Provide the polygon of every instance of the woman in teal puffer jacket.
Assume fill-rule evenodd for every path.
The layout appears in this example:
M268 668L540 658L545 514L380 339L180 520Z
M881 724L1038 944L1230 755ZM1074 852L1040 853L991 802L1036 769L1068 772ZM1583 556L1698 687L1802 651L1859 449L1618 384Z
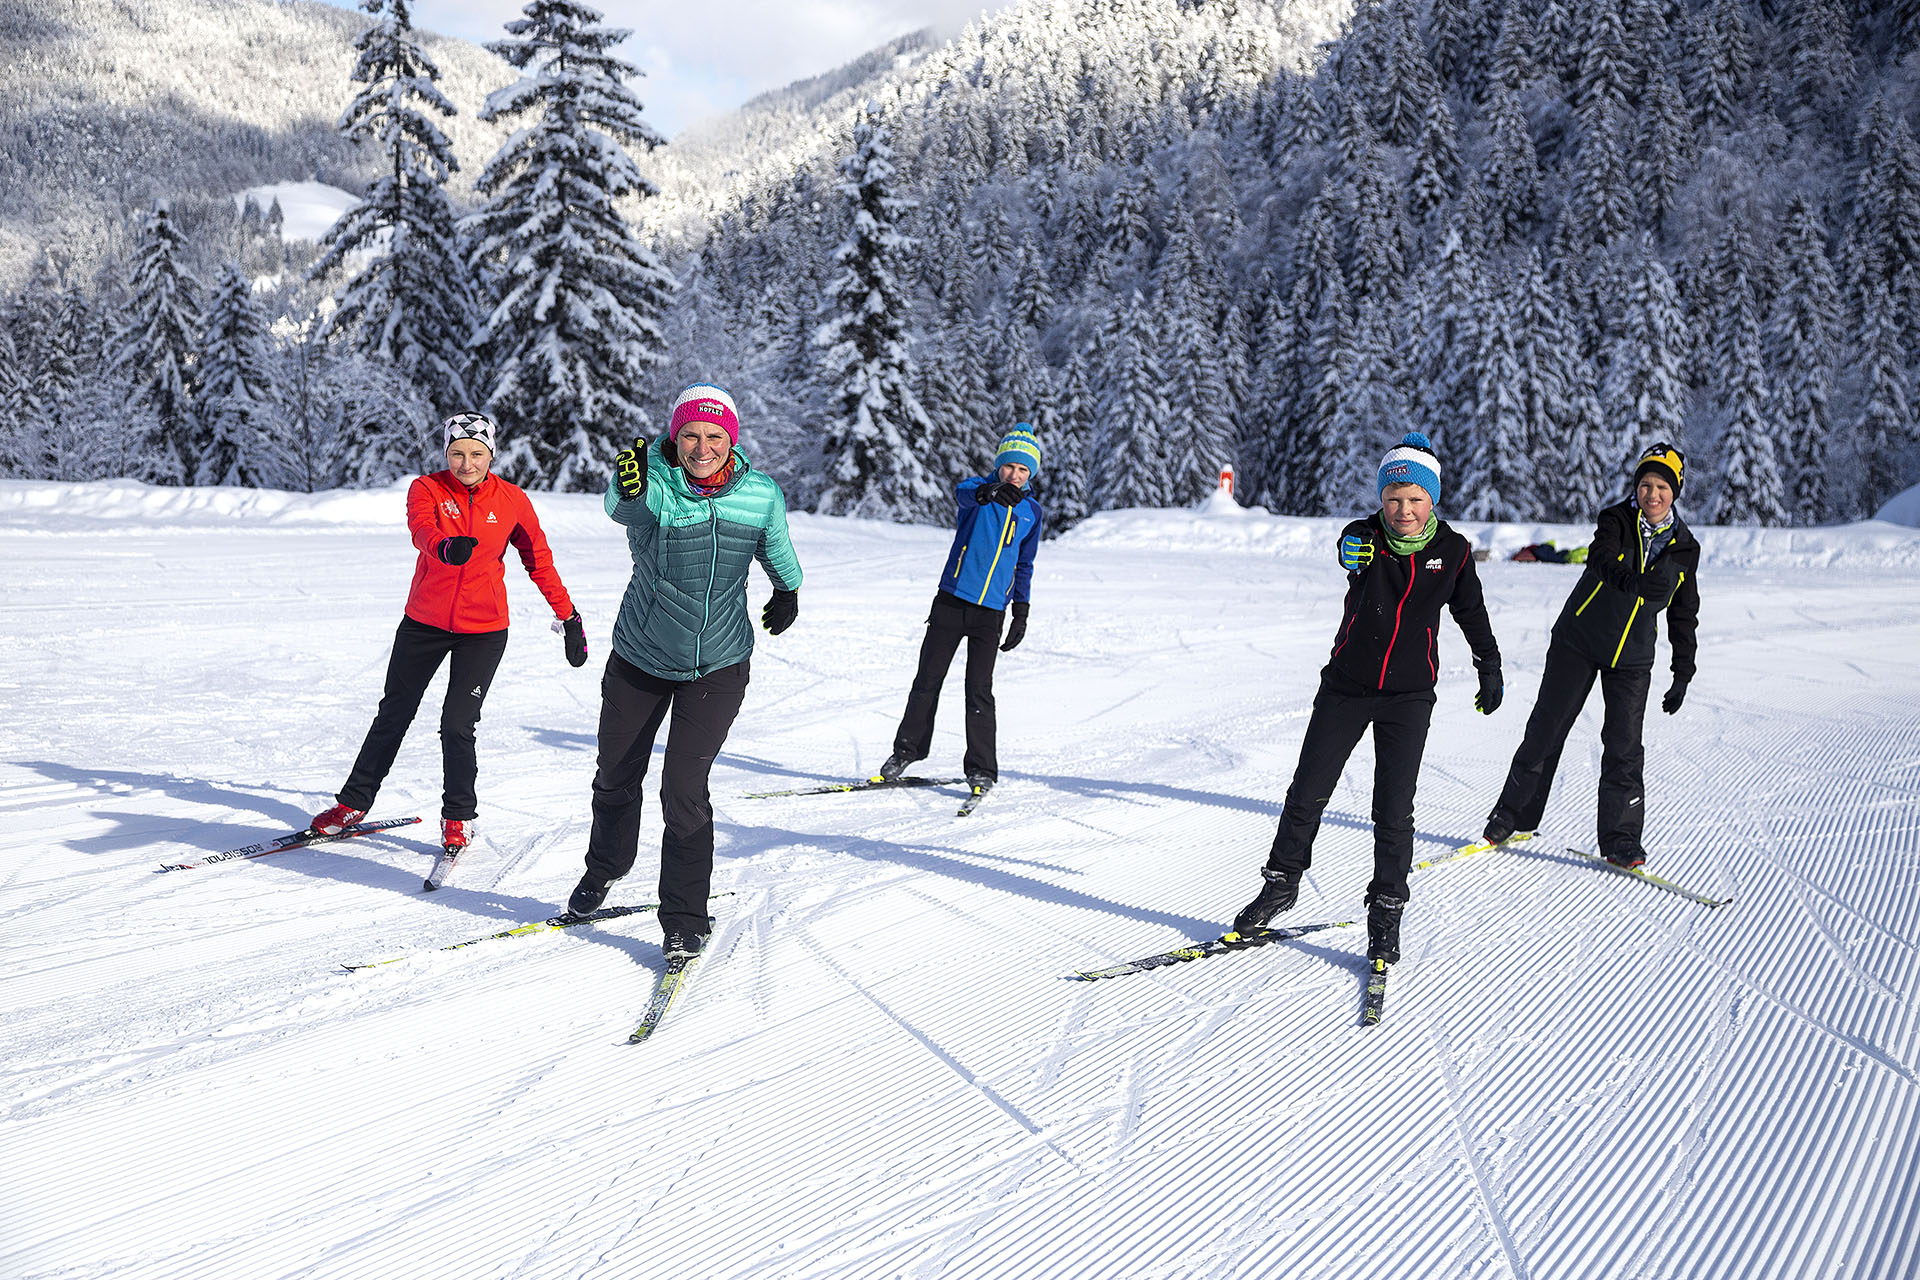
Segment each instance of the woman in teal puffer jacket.
M789 540L784 493L738 450L738 414L728 392L709 384L693 384L680 393L667 434L650 447L643 438L619 454L604 502L609 517L626 527L634 569L616 621L610 657L603 680L587 869L567 904L570 914L585 916L602 906L610 884L627 874L636 860L644 781L656 735L671 710L661 790L664 823L658 912L669 959L697 956L706 939L714 844L708 774L744 699L754 638L746 597L748 566L758 559L775 589L761 616L766 630L778 636L796 619L801 571Z

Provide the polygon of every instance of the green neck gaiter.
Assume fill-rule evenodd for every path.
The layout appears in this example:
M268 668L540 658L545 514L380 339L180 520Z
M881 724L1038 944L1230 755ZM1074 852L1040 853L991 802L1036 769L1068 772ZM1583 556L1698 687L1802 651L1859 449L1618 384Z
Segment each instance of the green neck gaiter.
M1429 519L1422 531L1412 539L1403 539L1396 536L1386 527L1383 514L1382 525L1388 545L1395 554L1404 555L1415 553L1425 548L1437 533L1438 519L1437 514L1430 514Z

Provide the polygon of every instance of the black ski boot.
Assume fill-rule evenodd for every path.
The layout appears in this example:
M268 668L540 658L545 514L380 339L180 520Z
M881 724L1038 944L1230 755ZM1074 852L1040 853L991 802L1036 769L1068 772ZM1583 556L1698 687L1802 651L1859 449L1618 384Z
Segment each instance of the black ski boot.
M1381 960L1388 964L1397 963L1400 957L1399 942L1401 919L1407 901L1370 893L1367 898L1368 912L1368 961Z
M1607 851L1604 856L1607 862L1622 869L1631 870L1643 867L1647 859L1645 851L1636 844Z
M1266 928L1274 916L1291 909L1296 903L1303 872L1294 870L1279 870L1263 867L1261 873L1266 880L1257 897L1236 915L1233 926L1234 932L1244 934L1252 930Z
M902 753L896 751L888 757L872 780L891 782L898 780L912 761Z
M706 940L705 935L685 930L675 930L666 933L663 942L663 953L668 960L684 960L694 958L701 954Z
M572 893L567 906L567 913L574 916L587 916L602 906L609 891L610 882L606 881L589 871L582 878Z
M1490 815L1483 831L1483 839L1486 843L1494 845L1502 844L1515 834L1515 829L1508 819L1497 811Z

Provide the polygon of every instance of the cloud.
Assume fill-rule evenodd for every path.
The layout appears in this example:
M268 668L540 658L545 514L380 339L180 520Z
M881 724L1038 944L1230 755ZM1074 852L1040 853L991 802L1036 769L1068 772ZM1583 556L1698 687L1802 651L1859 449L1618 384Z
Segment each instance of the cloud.
M732 109L756 94L838 67L890 39L928 25L953 33L982 11L1005 7L1005 0L709 0L665 6L640 0L604 0L599 7L608 25L630 28L634 35L617 50L645 73L635 87L652 124L669 136L697 120ZM416 0L412 12L416 26L480 42L506 38L503 23L520 16L522 4L507 0Z

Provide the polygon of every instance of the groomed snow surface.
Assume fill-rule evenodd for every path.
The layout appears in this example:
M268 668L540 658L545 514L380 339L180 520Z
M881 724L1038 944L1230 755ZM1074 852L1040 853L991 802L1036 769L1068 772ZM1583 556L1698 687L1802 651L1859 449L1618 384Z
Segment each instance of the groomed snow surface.
M1647 719L1651 869L1735 901L1715 912L1562 856L1593 838L1598 696L1564 755L1546 840L1418 873L1382 1026L1361 1029L1362 928L1094 984L1065 976L1220 933L1257 882L1340 605L1333 522L1208 511L1104 515L1041 551L1029 639L999 664L1002 784L971 819L954 819L958 789L747 801L744 793L863 776L887 754L947 540L940 531L796 516L793 534L808 575L795 628L758 646L747 703L712 777L718 820L717 933L658 1037L625 1042L662 962L652 916L438 952L433 948L553 914L581 871L602 662L628 559L596 497L538 495L560 569L588 621L594 660L570 670L536 592L510 564L514 636L481 723L481 837L446 890L422 894L440 804L435 686L372 816L427 818L401 833L161 875L154 868L299 827L332 797L372 715L412 566L399 490L323 496L0 483L0 1036L0 1276L49 1277L769 1277L1912 1277L1920 1263L1920 1056L1914 1016L1920 853L1920 532L1880 523L1817 531L1704 531L1700 675L1680 716ZM1481 567L1507 668L1507 706L1480 718L1465 643L1449 622L1417 816L1420 857L1475 838L1524 725L1553 619L1579 569L1503 560L1514 546L1583 529L1467 526L1496 556ZM1358 919L1370 864L1371 751L1363 744L1331 802L1295 921ZM660 819L650 794L640 865L609 901L650 902ZM957 662L927 772L959 771ZM356 974L339 963L410 957Z

